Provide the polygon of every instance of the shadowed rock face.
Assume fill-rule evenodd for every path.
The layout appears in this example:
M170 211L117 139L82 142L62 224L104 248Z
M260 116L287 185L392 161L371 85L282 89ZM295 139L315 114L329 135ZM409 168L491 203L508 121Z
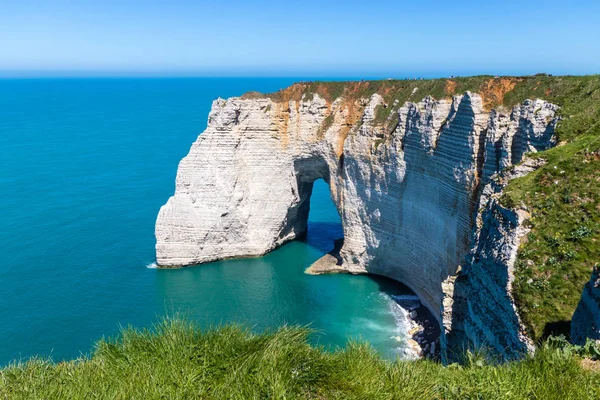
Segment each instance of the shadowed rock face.
M415 291L444 327L442 352L449 346L491 344L492 348L509 358L528 348L510 294L511 271L522 230L523 216L512 210L498 212L497 197L503 185L491 181L492 174L521 160L524 153L548 148L553 144L556 106L540 100L526 101L509 112L484 110L480 96L469 92L440 102L428 96L419 103L407 103L394 109L386 123L375 123L376 107L385 105L380 95L350 103L340 98L330 104L316 94L311 100L277 102L270 99L220 99L214 102L206 131L201 134L179 166L175 194L159 211L156 227L158 265L164 267L191 265L228 258L262 255L306 232L310 198L313 182L320 177L329 183L333 200L340 214L344 231L344 243L340 252L341 264L335 267L352 273L375 273L399 280ZM468 294L483 288L491 297L483 304L468 301ZM495 216L511 214L504 226ZM477 267L482 259L488 260L483 267ZM509 319L515 323L505 325L502 319ZM463 283L454 291L456 281ZM515 347L506 352L507 344ZM491 317L483 315L492 310Z
M600 267L596 266L593 271L590 281L585 286L580 301L571 321L571 339L575 344L584 345L587 338L595 340L600 340Z

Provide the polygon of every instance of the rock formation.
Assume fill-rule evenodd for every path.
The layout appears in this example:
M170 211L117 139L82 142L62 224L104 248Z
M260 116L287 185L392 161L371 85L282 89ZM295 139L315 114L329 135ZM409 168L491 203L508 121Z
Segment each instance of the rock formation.
M585 286L580 301L571 321L571 339L575 344L584 345L587 338L596 340L600 340L600 267L595 266L590 280Z
M206 131L201 134L179 166L175 194L159 211L156 227L158 266L169 267L197 264L226 258L262 255L306 232L313 181L322 177L328 183L344 229L344 242L333 269L356 273L376 273L401 281L415 292L443 326L442 353L461 346L488 346L506 358L516 357L529 347L511 298L512 269L527 213L502 207L497 200L503 186L496 173L521 161L524 154L553 146L556 106L541 100L528 100L512 109L485 110L480 95L468 92L438 101L428 96L418 103L387 104L379 93L366 98L347 99L342 96L331 102L316 94L286 100L284 96L219 99L213 102ZM389 117L380 119L381 110L390 108Z

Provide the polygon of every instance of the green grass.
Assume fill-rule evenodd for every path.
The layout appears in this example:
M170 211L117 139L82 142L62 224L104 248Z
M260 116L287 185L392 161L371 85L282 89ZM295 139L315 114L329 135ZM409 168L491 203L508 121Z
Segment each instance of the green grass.
M0 371L0 398L15 399L319 399L600 399L600 373L582 367L579 357L571 352L548 347L522 361L498 365L487 365L480 356L468 355L465 364L445 367L432 361L402 362L386 362L366 344L350 343L346 349L329 352L307 345L308 330L300 327L283 327L274 332L257 335L237 326L229 326L203 331L188 322L176 318L164 320L151 330L124 329L118 339L98 341L91 356L72 361L58 363L37 359L11 365Z

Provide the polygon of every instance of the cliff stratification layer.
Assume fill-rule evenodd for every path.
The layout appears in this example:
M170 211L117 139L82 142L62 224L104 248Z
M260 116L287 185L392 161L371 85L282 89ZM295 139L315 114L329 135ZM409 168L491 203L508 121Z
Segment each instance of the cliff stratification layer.
M233 98L214 101L205 133L201 134L179 166L175 194L160 210L156 226L158 264L163 267L190 265L228 258L262 255L306 232L311 192L315 180L321 178L328 182L343 224L344 242L336 269L356 273L375 273L399 280L414 290L443 325L442 352L458 346L487 344L508 359L516 356L528 348L510 293L513 266L527 213L504 208L497 201L503 185L494 174L521 161L524 154L553 146L557 106L541 100L528 100L510 109L486 110L481 95L469 92L439 100L429 96L417 103L386 104L382 95L339 97L330 102L317 94L286 97L285 93L270 97Z

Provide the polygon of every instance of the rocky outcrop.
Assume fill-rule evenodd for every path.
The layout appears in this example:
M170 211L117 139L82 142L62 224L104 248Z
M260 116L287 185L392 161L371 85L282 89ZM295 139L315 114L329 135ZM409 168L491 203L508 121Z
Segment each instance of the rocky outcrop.
M500 207L496 198L502 185L492 183L493 174L520 161L525 152L545 149L553 144L556 106L541 100L528 100L510 110L485 110L480 96L470 92L439 101L427 96L420 103L387 104L379 94L353 100L340 97L331 103L316 94L296 100L234 98L214 101L206 131L201 134L179 166L175 194L160 210L156 224L157 262L162 267L191 265L227 258L261 255L305 233L313 182L320 177L328 182L344 228L344 241L334 268L353 273L382 274L407 284L445 327L441 352L456 344L489 345L508 358L528 348L510 297L510 275L526 214ZM385 121L377 116L387 106L393 108Z
M582 296L571 321L571 341L576 344L585 345L587 338L595 340L600 340L600 267L595 266L592 273L590 281L585 285Z

